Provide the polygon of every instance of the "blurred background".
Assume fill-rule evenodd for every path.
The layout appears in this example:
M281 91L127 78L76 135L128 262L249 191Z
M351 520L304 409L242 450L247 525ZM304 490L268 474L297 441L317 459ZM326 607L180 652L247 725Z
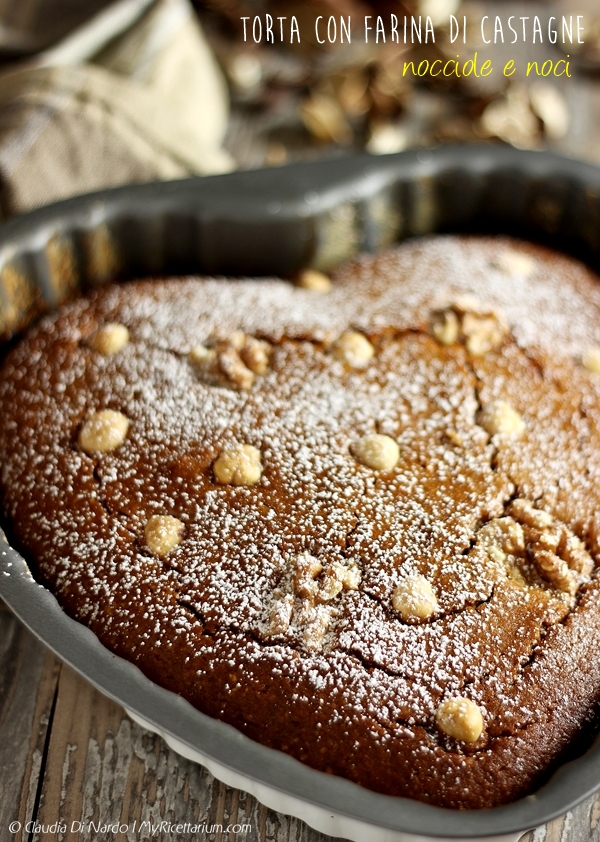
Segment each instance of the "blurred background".
M60 198L115 184L286 164L293 161L357 153L384 154L441 143L504 143L528 149L548 149L600 163L600 3L596 0L517 2L503 0L176 0L0 0L0 207L5 217ZM430 16L435 26L435 43L374 43L374 29L368 44L361 29L365 16L382 16L389 34L389 16ZM491 60L495 72L486 77L415 77L403 74L404 62L473 57ZM314 23L317 16L352 19L352 43L316 44ZM584 44L551 44L547 38L549 19L582 15ZM526 62L561 61L568 59L571 76L525 77ZM480 23L483 15L503 20L505 43L483 44ZM506 22L510 15L530 17L526 40L511 44ZM467 44L450 42L449 15L467 19ZM533 16L539 17L544 42L532 43ZM265 43L266 15L274 18L274 43ZM251 34L255 17L263 23L263 38L256 44ZM290 43L291 16L298 20L301 42ZM512 58L517 70L509 79L502 74L502 67ZM242 17L248 18L245 40Z

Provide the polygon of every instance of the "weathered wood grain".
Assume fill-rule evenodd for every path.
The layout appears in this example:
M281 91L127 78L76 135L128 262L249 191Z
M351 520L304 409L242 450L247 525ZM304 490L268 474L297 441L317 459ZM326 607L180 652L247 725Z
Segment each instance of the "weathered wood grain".
M60 664L21 624L0 601L0 836L2 840L11 821L18 821L24 826L36 811L40 771L43 762L60 668Z
M598 842L600 838L600 794L597 794L563 816L543 827L537 829L523 836L520 842Z

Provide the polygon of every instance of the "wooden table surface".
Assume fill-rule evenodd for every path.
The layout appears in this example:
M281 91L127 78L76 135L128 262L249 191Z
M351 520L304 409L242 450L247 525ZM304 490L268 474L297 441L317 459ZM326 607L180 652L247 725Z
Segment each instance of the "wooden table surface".
M251 796L223 785L200 766L177 755L162 739L132 722L123 709L100 693L46 649L0 601L0 842L76 842L167 840L225 842L335 842L298 820L269 810ZM586 842L600 839L600 793L552 823L524 835L520 842ZM186 829L172 831L160 823L202 826L198 834ZM121 833L99 827L121 825Z

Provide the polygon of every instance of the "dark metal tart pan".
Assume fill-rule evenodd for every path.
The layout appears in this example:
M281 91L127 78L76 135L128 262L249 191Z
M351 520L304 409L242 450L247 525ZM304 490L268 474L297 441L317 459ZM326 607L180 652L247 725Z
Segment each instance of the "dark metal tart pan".
M44 311L81 291L115 278L188 273L235 274L290 274L307 264L324 269L363 250L374 250L404 238L444 231L510 234L541 241L578 256L597 268L600 263L600 168L545 153L526 152L492 145L479 147L445 147L382 157L360 156L198 179L130 186L77 197L12 220L0 228L0 349ZM178 751L203 763L225 782L245 789L273 808L297 815L324 832L350 839L410 842L420 837L515 840L524 831L550 821L600 788L600 742L596 739L582 755L562 765L539 791L510 805L483 811L452 811L405 799L384 796L311 769L288 756L255 743L227 725L203 715L178 696L151 683L135 666L109 653L88 629L66 616L50 592L35 582L24 559L10 547L0 530L0 596L45 644L105 694L119 702L138 720L164 736Z

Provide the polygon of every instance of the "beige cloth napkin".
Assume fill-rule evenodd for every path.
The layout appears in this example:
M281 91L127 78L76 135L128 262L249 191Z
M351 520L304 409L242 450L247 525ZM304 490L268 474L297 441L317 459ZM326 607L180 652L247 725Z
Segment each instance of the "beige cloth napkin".
M50 50L0 73L0 175L5 213L17 213L75 194L129 182L178 178L193 174L218 173L232 168L232 161L221 147L226 128L228 112L226 87L189 0L122 0L105 9Z

